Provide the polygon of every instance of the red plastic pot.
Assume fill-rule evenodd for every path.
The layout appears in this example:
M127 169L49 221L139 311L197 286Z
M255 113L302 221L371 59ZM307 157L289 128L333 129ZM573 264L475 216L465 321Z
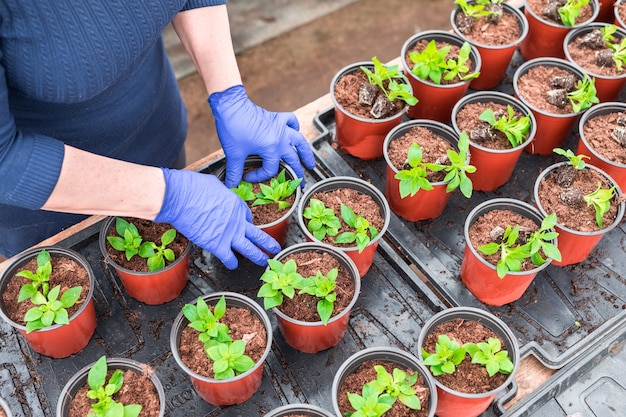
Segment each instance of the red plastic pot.
M564 40L563 46L566 58L570 62L580 67L582 71L586 73L591 77L595 79L596 95L601 103L606 102L617 101L620 93L626 83L626 73L614 76L604 75L592 72L580 66L571 55L568 49L568 45L573 42L578 38L582 37L589 33L595 29L599 29L607 26L607 23L593 23L570 31L567 35ZM626 37L626 32L623 28L617 27L617 31L614 35L618 40Z
M11 320L6 314L0 296L0 316L19 332L25 338L29 345L35 352L54 358L64 358L72 355L80 351L87 346L96 328L96 315L93 300L93 294L95 283L95 277L89 264L83 256L73 250L51 246L43 246L29 249L15 256L0 274L0 293L4 292L11 278L30 260L36 257L44 249L48 251L51 257L59 258L64 257L72 259L82 266L88 272L90 283L89 291L85 302L76 313L69 318L69 324L63 325L56 324L47 328L27 333L26 327Z
M599 0L599 11L597 16L595 20L596 21L600 22L613 23L615 19L614 10L614 6L615 0Z
M270 351L272 342L272 326L266 313L260 305L248 297L237 293L227 292L219 292L201 297L210 306L214 306L224 294L227 306L247 309L264 324L267 336L266 348L262 356L252 368L246 372L229 379L221 380L205 377L194 372L185 365L181 359L179 351L179 347L182 330L190 323L181 311L175 320L170 335L170 346L172 354L178 365L189 377L195 390L202 399L210 404L217 406L225 406L243 403L254 395L261 385L263 375L264 363Z
M553 260L549 259L542 265L528 271L510 272L501 279L497 274L495 265L486 261L470 242L469 235L469 229L478 218L488 212L495 210L509 210L531 220L539 226L545 216L532 206L524 202L508 198L499 198L485 201L474 208L467 217L464 226L465 247L461 267L461 279L463 283L478 300L489 305L502 306L520 298L532 282L538 272L546 268ZM556 238L552 243L557 246Z
M508 182L525 147L534 139L536 130L536 120L531 110L518 99L504 93L492 91L485 91L470 94L463 97L455 106L452 113L452 124L457 134L461 132L456 119L459 112L467 105L477 103L495 103L507 106L509 105L526 116L530 118L531 127L528 133L526 141L516 147L507 149L491 149L470 140L470 163L476 167L476 171L467 175L472 181L474 191L493 191Z
M99 235L99 246L105 261L113 267L120 279L127 293L133 298L146 304L152 305L156 305L171 301L180 295L188 282L190 252L193 244L190 241L184 252L178 258L161 270L150 272L141 272L133 271L123 267L112 260L107 253L107 247L108 243L106 239L108 231L115 221L115 217L111 216L104 221L101 227Z
M589 140L584 133L584 127L587 121L595 117L613 113L617 113L626 112L626 104L619 102L611 102L607 103L602 103L591 108L582 115L579 121L579 140L576 155L585 155L589 157L586 162L603 170L612 177L622 190L626 189L626 164L612 160L596 151ZM610 140L608 137L606 140Z
M613 223L600 230L592 232L584 232L572 229L565 226L557 221L555 229L559 234L558 238L559 242L558 246L562 256L562 261L553 261L554 265L564 266L581 262L586 259L605 234L620 224L624 214L626 202L620 201L617 216ZM539 188L542 180L551 172L561 166L567 164L564 162L551 165L542 171L535 181L534 188L534 199L538 209L545 217L548 213L539 199ZM615 180L609 175L601 169L587 163L586 168L595 170L606 177L611 187L616 184ZM615 191L619 202L623 193L618 184Z
M354 177L342 176L337 176L322 180L312 186L306 191L301 199L297 209L297 215L299 227L303 232L307 241L315 242L319 242L308 229L303 214L305 208L309 205L309 201L313 194L320 192L329 192L337 189L346 188L354 189L360 193L370 195L380 208L381 214L385 220L384 225L378 232L378 234L360 253L358 247L337 247L337 249L345 253L355 264L359 272L360 277L363 277L369 270L374 259L379 241L387 230L390 220L390 210L388 202L382 193L375 187L371 184L365 181Z
M524 103L532 112L535 118L536 124L535 138L524 148L528 152L534 154L547 155L552 154L554 148L562 147L573 126L579 113L558 114L545 112L529 103L520 90L519 83L519 79L528 72L531 68L539 66L557 67L570 72L580 79L584 78L584 74L579 68L573 64L563 59L546 57L548 58L536 58L525 62L515 71L513 79L513 85L516 97Z
M485 326L497 334L504 341L502 349L507 351L514 365L514 369L501 386L493 390L477 394L465 393L450 389L434 378L437 390L437 400L436 417L476 417L482 414L494 400L495 396L512 382L519 368L520 360L519 347L516 339L510 328L505 323L490 312L470 307L454 307L442 311L431 317L423 326L418 339L417 351L421 352L427 336L440 324L460 318L469 321L479 321Z
M400 123L407 110L407 105L395 115L381 119L365 118L352 114L340 105L335 98L334 90L337 83L343 76L357 71L361 71L360 67L364 66L369 69L373 69L373 64L370 60L351 64L338 71L331 81L330 88L330 96L334 104L335 126L337 144L343 151L351 155L364 160L370 160L382 157L382 146L386 133ZM404 82L409 84L405 77Z
M564 58L563 41L568 32L573 29L586 25L596 19L599 11L598 0L590 0L589 5L592 9L593 13L591 18L587 21L579 23L571 27L545 20L539 13L528 6L528 1L525 1L524 13L528 22L528 33L526 37L519 45L520 54L526 61L541 57L545 57Z
M296 253L313 251L329 253L336 258L344 269L348 270L353 280L355 291L354 296L349 305L340 313L330 319L326 325L320 321L314 322L307 322L294 319L286 315L278 308L272 309L276 317L279 329L286 342L294 349L307 353L316 353L334 346L342 340L349 325L350 312L357 300L360 290L360 276L355 264L347 255L336 248L328 245L314 242L296 244L287 248L274 257L281 262L287 256Z
M420 101L414 106L408 106L407 115L413 119L428 119L446 123L450 123L452 109L456 102L469 90L470 80L453 84L439 85L429 81L421 79L411 72L413 66L408 59L408 53L417 43L423 40L441 42L461 47L466 40L453 33L441 30L431 30L417 33L406 40L401 49L401 60L404 72L412 87L414 96ZM473 65L474 71L481 71L481 57L476 47L470 44L471 48L470 59Z
M503 5L503 13L513 14L517 19L520 30L520 37L512 43L501 45L491 45L479 43L468 38L458 30L456 23L456 15L463 10L458 6L451 12L451 24L452 28L456 34L474 46L477 50L482 61L481 70L479 77L474 79L470 83L470 88L477 90L488 90L496 87L504 77L511 60L518 46L527 35L528 31L528 22L522 11L518 8L505 3Z
M402 198L400 194L400 181L394 177L399 171L390 161L388 153L389 144L394 140L401 137L413 128L418 126L427 128L432 132L451 143L457 149L458 136L451 127L439 122L422 119L404 122L395 128L387 135L384 145L384 153L386 164L385 196L393 212L404 219L412 222L436 218L443 212L449 200L451 193L446 191L447 183L443 181L432 183L433 189L429 190L420 189L415 195Z

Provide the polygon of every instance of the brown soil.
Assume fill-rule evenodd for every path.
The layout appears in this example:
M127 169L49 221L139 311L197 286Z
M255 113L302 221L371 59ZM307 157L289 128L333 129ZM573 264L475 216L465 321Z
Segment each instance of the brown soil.
M74 306L67 309L70 318L77 312L86 301L90 286L89 276L86 270L77 262L71 259L56 256L51 253L51 258L52 272L49 278L49 289L61 284L60 296L69 289L76 286L82 286L82 290L79 298ZM13 276L9 281L6 289L2 295L4 310L7 316L16 323L26 326L26 323L23 318L27 311L36 306L29 300L25 300L18 304L19 293L20 289L23 285L31 282L28 278ZM36 271L37 267L36 257L26 263L18 272L24 270Z
M354 297L354 282L349 271L344 268L335 257L326 252L312 251L302 251L287 256L280 261L285 262L292 259L298 264L297 271L304 278L316 275L318 271L325 275L333 268L338 268L338 273L335 290L336 298L331 318L342 312L350 303ZM297 291L293 298L283 297L283 303L279 308L284 314L296 320L308 322L317 322L321 321L320 317L317 311L317 303L319 299L314 296L306 294L298 294Z
M610 140L615 129L620 126L617 122L618 118L626 118L626 112L616 112L597 116L587 120L583 126L583 132L587 141L592 148L601 155L608 159L622 164L626 164L626 149L620 143L615 140Z
M126 370L123 377L124 383L120 391L113 395L114 400L125 405L138 404L142 406L140 417L158 417L160 410L160 402L158 393L155 386L147 375L153 370L145 365L145 375L141 375L132 370ZM95 402L87 398L86 394L90 387L86 384L80 388L70 403L69 413L68 417L83 417L88 415L91 410L91 404ZM109 370L107 377L108 381L114 370Z
M519 77L518 82L519 93L525 101L534 107L547 113L560 114L571 114L573 111L570 101L562 108L548 102L546 99L548 92L554 89L550 84L554 77L561 77L574 75L578 81L578 75L555 66L541 65L534 66L536 67L529 68L527 72Z
M618 11L618 15L622 22L626 22L626 2L623 1L619 3L617 11Z
M351 208L357 216L362 216L380 233L384 225L385 220L379 206L374 199L370 196L349 188L338 188L338 189L326 192L318 192L313 194L311 198L317 199L323 202L326 207L332 209L340 220L342 225L337 236L326 236L322 242L339 247L355 247L356 243L343 244L335 242L336 237L347 231L354 231L354 229L345 223L341 217L340 211L342 203Z
M465 359L456 367L456 371L452 374L445 374L435 377L440 383L458 392L473 393L481 393L490 391L499 387L505 382L508 376L500 373L495 374L493 377L489 377L485 367L478 364L471 363L471 358L468 353ZM461 345L470 342L476 343L483 342L487 342L490 337L500 339L504 350L504 343L493 331L478 322L464 320L459 318L439 325L426 337L422 348L431 353L435 352L435 345L440 334L446 334L451 340L455 340Z
M426 48L431 39L424 39L416 42L414 46L408 49L405 57L404 58L407 64L407 68L412 69L414 65L409 57L412 51L422 52ZM457 59L460 49L460 47L456 45L451 45L446 42L435 42L438 50L449 45L451 46L448 54L445 60L452 59ZM441 81L442 85L454 84L463 82L458 75L450 80L445 80L442 76ZM469 61L465 63L469 68L468 75L474 71L475 65L470 55Z
M468 233L470 243L486 261L496 266L501 257L501 252L499 251L491 255L486 255L479 251L478 248L494 241L491 235L494 228L498 227L505 231L508 225L512 227L518 226L529 229L529 233L538 229L536 222L510 210L492 210L477 218L475 222L470 227ZM536 268L529 258L523 262L521 270L526 271L531 270ZM523 245L529 234L520 231L518 239L516 243ZM500 244L501 240L500 236L495 241Z
M575 177L571 184L559 185L559 179L564 175L564 171L574 170L570 165L563 165L547 174L542 180L539 187L538 198L547 213L556 213L558 223L571 229L586 232L594 232L602 229L597 225L593 206L589 206L583 201L579 204L566 204L561 197L564 190L574 188L580 190L580 195L586 195L596 190L598 181L602 182L602 189L610 188L607 178L592 169L575 170ZM603 217L603 228L610 226L616 219L618 208L618 203L615 198L611 200L611 207Z
M563 25L562 21L553 19L546 16L543 12L546 7L548 3L552 3L552 0L526 0L525 5L526 7L530 7L535 13L538 17L539 16L545 20L561 25ZM593 14L593 10L591 6L587 5L582 7L580 15L575 20L576 26L591 19Z
M589 33L575 37L567 46L568 52L573 61L588 72L594 75L598 75L608 77L622 76L626 73L626 69L619 70L612 59L607 59L598 61L597 53L601 51L607 51L612 58L612 51L605 46L601 47L593 47L584 41L585 36ZM622 38L618 33L614 34L615 39L612 43L618 46ZM593 30L599 33L598 29Z
M343 416L347 412L353 412L354 410L350 404L347 395L348 392L362 395L362 386L371 381L376 380L377 375L374 366L381 365L392 375L393 369L398 367L396 363L377 361L366 361L359 366L356 371L346 377L340 388L338 398L339 408ZM400 401L396 400L391 409L384 413L384 417L424 417L428 416L430 391L424 380L423 376L419 375L417 380L413 387L420 401L421 410L413 410L407 407ZM404 368L403 371L410 375L415 374L414 370Z
M418 143L422 148L422 161L429 163L434 163L439 159L447 155L447 150L454 149L448 141L436 134L426 127L419 126L415 126L403 135L391 141L388 148L388 155L391 162L397 170L410 169L408 165L408 149L412 143ZM436 172L428 171L427 178L431 183L443 181L445 174L444 172Z
M261 359L265 351L267 344L267 335L265 327L261 320L253 314L250 310L243 308L227 307L226 312L219 322L226 324L230 330L229 335L233 341L242 339L246 340L245 354L251 358L256 363ZM214 377L212 366L212 362L207 356L204 349L204 344L198 340L199 331L187 326L182 331L179 347L179 352L182 362L191 370L197 374L210 378ZM213 311L213 306L208 307Z
M504 11L500 19L494 25L486 15L475 19L470 18L473 22L468 30L462 31L463 35L467 38L479 44L496 46L507 45L515 42L521 35L521 29L517 18L514 14ZM461 11L457 16L463 14Z
M456 115L456 123L459 129L468 133L470 141L490 149L502 150L511 149L511 144L504 133L491 127L488 123L479 119L479 117L485 110L490 109L497 113L508 114L507 106L502 104L491 102L481 103L477 102L475 103L470 103L461 108ZM519 118L526 116L515 109L515 116ZM485 131L489 132L484 137L477 132Z
M124 218L125 220L134 224L137 228L144 241L151 241L161 245L161 237L165 231L172 228L171 224L163 223L156 223L148 220L132 218ZM126 259L125 253L113 249L107 240L106 245L107 253L113 262L129 270L139 272L148 272L147 260L136 255L129 260ZM177 233L175 240L167 246L174 251L175 259L178 259L190 243L186 237L179 233ZM113 221L110 228L107 232L107 236L118 236L115 227L115 221ZM166 266L170 263L166 259Z

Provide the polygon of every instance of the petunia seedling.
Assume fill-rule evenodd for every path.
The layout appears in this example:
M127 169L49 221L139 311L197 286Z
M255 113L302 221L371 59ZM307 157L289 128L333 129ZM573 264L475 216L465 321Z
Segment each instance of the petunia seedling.
M502 349L500 339L489 337L488 342L470 343L466 343L464 346L467 352L472 359L472 363L476 363L485 366L486 369L490 377L491 377L498 373L507 375L514 371L514 365L508 355L508 351Z
M86 395L89 399L97 401L92 404L88 417L138 417L142 409L142 405L134 404L125 405L113 399L113 395L120 391L124 382L123 373L121 369L116 369L112 374L107 383L106 379L108 370L107 367L106 357L102 355L89 371L87 380L89 387Z
M417 381L418 373L410 374L395 367L390 375L382 365L375 365L374 368L378 377L367 384L371 386L380 394L386 394L401 402L410 409L419 410L421 409L420 401L413 387Z
M489 124L493 128L505 134L511 146L516 147L522 144L526 139L531 126L530 120L530 116L517 117L512 106L508 105L507 108L507 113L497 118L493 110L489 108L484 111L479 117L479 119Z
M264 283L258 291L257 296L264 299L264 308L267 310L282 305L284 296L292 299L295 294L296 289L302 288L303 278L297 271L297 264L292 258L284 263L274 259L268 259L268 268L260 278Z
M269 185L263 183L259 183L260 191L256 194L256 198L252 204L252 206L276 203L279 210L283 210L291 206L287 199L296 191L302 180L302 178L298 178L291 180L287 180L285 171L283 168L276 177L272 178Z
M246 343L242 340L237 340L230 343L219 343L207 349L207 355L213 362L213 371L216 379L220 380L232 378L247 371L253 367L255 363L249 356L245 355L245 349Z
M574 154L571 150L564 150L560 148L553 148L553 152L559 155L563 156L568 159L569 164L574 168L578 170L584 169L586 165L583 159L590 159L590 157L582 154L578 155Z
M40 289L43 294L47 294L49 290L49 279L52 269L50 254L47 250L43 249L38 254L36 259L37 267L35 272L25 269L18 272L15 276L23 277L29 279L31 282L24 284L20 289L18 298L18 302L21 302L34 296Z
M410 84L396 81L403 79L402 73L398 70L398 65L389 66L383 65L377 57L372 57L373 71L365 66L360 67L363 72L367 75L370 84L378 86L390 102L400 99L410 106L417 104L418 100L412 94Z
M299 283L300 289L299 294L307 294L312 295L318 298L317 307L317 311L322 321L326 326L332 314L336 298L336 294L335 290L336 286L336 281L338 274L338 268L332 268L325 276L321 271L317 271L316 275L302 279Z
M160 270L165 267L165 259L169 262L173 262L175 258L175 254L173 250L167 247L170 244L176 239L176 229L169 229L164 232L161 238L161 243L159 246L154 242L146 242L149 244L141 248L140 256L147 259L148 270L151 272Z
M423 364L429 367L433 376L437 376L445 374L453 374L456 370L456 366L460 364L465 357L466 352L465 348L456 341L451 339L445 334L441 334L438 338L434 353L429 353L423 347L421 353L424 360Z
M348 400L355 411L345 413L346 417L381 417L392 407L396 400L395 398L387 394L379 394L370 384L364 384L361 395L354 393L347 393Z
M341 233L335 240L336 243L347 244L355 242L360 254L370 242L378 236L378 231L374 226L370 225L369 221L360 215L356 215L350 207L342 203L340 208L342 218L347 225L355 230Z
M567 93L567 97L571 103L574 113L578 113L589 108L594 104L599 103L599 99L597 96L597 91L595 85L595 79L590 78L586 73L582 80L578 80L575 87L575 90Z
M595 210L596 216L596 221L597 225L601 228L603 227L603 218L604 214L610 210L610 204L615 192L616 186L614 186L608 189L602 189L602 185L600 181L596 184L598 185L597 189L593 192L582 197L588 206L593 206Z
M219 321L224 315L226 311L226 306L225 297L222 296L212 311L205 302L202 297L198 297L196 304L185 304L182 309L183 314L189 321L188 327L192 328L199 332L198 340L204 344L205 349L219 343L223 343L232 341L229 335L230 330L227 325Z
M451 49L451 45L446 45L438 48L435 40L433 38L421 52L417 51L413 51L409 53L409 59L414 65L411 72L419 78L424 80L428 80L436 84L441 84L443 79L449 81L458 76L463 81L478 77L480 74L478 71L470 72L471 68L468 64L471 48L470 43L464 42L459 51L458 57L454 58L448 58Z
M564 26L571 27L576 24L576 20L581 13L581 9L589 4L589 0L567 0L565 4L557 9L560 16L562 22Z
M321 241L327 236L336 236L341 226L341 222L332 209L326 207L323 202L315 198L311 198L308 205L303 212L303 217L309 220L307 224L307 228L313 235L317 239Z

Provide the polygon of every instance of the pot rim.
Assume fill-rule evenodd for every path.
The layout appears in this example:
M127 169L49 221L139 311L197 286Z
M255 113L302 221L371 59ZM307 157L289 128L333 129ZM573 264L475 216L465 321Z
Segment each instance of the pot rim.
M86 297L85 301L81 306L69 319L70 323L81 314L85 311L93 297L95 282L95 276L89 262L79 253L72 249L49 245L51 246L40 246L27 249L14 256L0 273L0 293L3 293L9 281L19 269L43 250L47 250L51 256L66 257L73 260L86 270L89 278L90 287ZM0 297L0 317L16 329L26 332L26 326L16 323L8 317L4 310L4 304ZM30 333L41 333L55 330L66 325L62 324L54 324L45 328L34 331Z
M552 57L538 57L530 60L526 61L519 66L515 72L513 78L513 84L515 95L528 107L533 111L550 117L559 118L572 118L584 113L584 110L578 113L551 113L537 108L527 101L522 94L520 94L518 83L519 79L528 72L531 68L540 66L557 67L564 70L569 71L578 77L579 81L584 78L584 73L579 67L564 59Z
M509 43L501 45L494 45L481 43L468 38L458 30L455 20L456 15L462 10L460 6L457 5L452 11L450 15L450 20L451 26L456 34L468 42L485 49L493 49L495 50L511 48L517 45L525 39L528 33L528 21L522 10L518 7L511 6L511 4L503 3L503 12L512 14L516 17L520 31L520 36L515 40ZM470 2L474 4L474 1Z
M405 103L403 108L399 112L385 118L378 119L372 118L365 118L351 113L341 106L337 100L334 93L334 87L342 76L350 74L359 70L361 65L362 66L373 68L374 65L372 61L360 61L345 66L335 73L330 84L330 97L335 108L348 117L361 122L375 124L385 123L398 118L402 118L407 111L409 106ZM412 95L412 88L408 79L404 74L401 74L401 78L407 86L408 85L411 90Z
M619 6L624 3L625 0L616 0L613 7L615 19L621 24L622 28L626 27L626 21L625 23L619 14ZM620 25L616 25L616 26L620 26Z
M213 384L229 384L246 378L258 370L258 368L263 367L266 359L270 352L273 337L272 332L272 326L268 316L264 309L252 299L242 294L226 291L220 291L200 296L206 301L220 298L224 294L226 301L234 300L246 306L241 308L246 308L256 315L263 324L266 330L266 347L262 356L251 369L232 378L221 380L210 378L196 373L187 367L187 366L182 360L179 353L179 346L180 332L177 331L189 322L181 311L174 320L170 334L170 349L175 360L180 368L191 377L200 381ZM197 303L197 296L193 303Z
M300 228L307 238L315 242L319 242L308 229L304 221L303 212L311 196L325 186L331 187L328 191L343 188L351 188L357 186L356 190L362 193L370 195L379 205L384 222L383 226L376 237L369 242L368 248L382 238L389 226L390 220L390 208L388 203L382 192L372 184L356 177L344 176L333 176L314 183L304 194L299 202L297 212L297 218ZM334 248L343 252L358 251L358 246L343 247L333 246Z
M504 103L509 104L517 110L530 118L531 126L527 139L521 144L515 147L507 149L494 149L483 146L471 140L469 141L471 146L489 153L500 154L505 154L515 152L526 147L534 138L537 128L536 118L530 108L518 98L498 91L485 90L474 92L464 96L453 106L451 123L458 136L461 132L456 121L456 116L464 106L468 104L479 103L483 104L490 99L494 98Z
M466 40L455 33L443 30L428 30L418 32L407 39L402 46L401 51L400 59L405 75L411 79L428 85L443 88L456 88L462 85L468 84L473 80L471 79L451 84L436 84L430 81L422 79L413 74L406 61L406 57L409 49L415 45L419 40L426 39L430 40L435 39L442 39L446 42L456 46L461 47ZM474 72L480 71L482 64L480 54L475 46L469 42L467 42L470 46L471 51L470 55L475 67Z
M574 25L571 27L566 26L562 24L558 24L551 21L545 19L541 16L536 13L532 8L528 7L528 0L524 0L524 10L527 12L537 20L546 25L554 28L571 30L572 29L587 25L591 22L595 21L599 13L599 7L598 0L590 0L589 5L592 9L592 16L587 20Z
M626 201L621 201L618 205L617 215L615 221L611 224L599 230L588 232L584 232L572 229L558 222L558 219L556 226L566 232L577 235L590 236L603 235L611 230L621 223L626 207ZM548 166L537 176L533 189L533 197L539 211L545 216L546 211L538 197L539 186L543 178L545 178L550 172L559 167L568 164L567 162L559 162ZM609 183L613 184L616 188L617 200L623 195L621 188L611 176L603 170L593 165L587 163L585 169L593 169L605 177Z
M418 338L417 350L421 352L425 339L438 324L451 321L459 316L468 320L478 321L496 333L502 339L504 343L509 345L508 354L514 365L514 369L500 386L484 393L466 393L454 390L440 383L437 379L433 377L436 386L446 392L462 398L473 399L483 398L495 394L513 382L520 365L520 349L517 340L510 327L496 316L488 311L474 307L464 306L458 306L445 309L437 313L428 319L423 325ZM469 315L471 318L464 317Z
M466 245L475 257L485 266L496 272L496 266L485 260L472 244L469 238L469 230L471 226L477 219L481 215L490 211L494 210L506 205L514 206L520 210L525 211L525 213L517 213L530 220L539 226L546 215L535 207L521 200L510 198L494 198L485 201L475 206L467 216L464 225L464 236ZM523 271L509 271L503 279L509 276L513 277L520 276L525 276L536 273L546 268L554 259L549 257L543 264L529 270ZM550 242L558 247L558 237ZM495 206L492 210L488 210L483 213L480 212L491 206Z
M352 299L348 306L338 314L330 318L327 324L333 323L343 318L346 314L350 314L350 312L356 303L360 292L361 282L359 272L354 262L344 252L333 246L316 241L317 242L303 242L287 247L272 258L279 260L290 254L300 252L311 251L324 251L338 258L338 259L348 271L352 277L355 291ZM282 319L291 323L304 327L319 327L324 325L321 320L314 322L308 322L295 319L287 315L278 309L278 306L270 309Z
M287 404L276 408L265 414L263 417L280 417L290 415L295 412L296 413L300 412L301 413L313 412L315 416L326 417L335 417L327 411L317 406L312 404L300 403L295 403L293 404Z
M626 103L620 102L603 102L605 103L600 103L593 106L582 114L579 123L579 134L580 138L592 154L597 158L606 164L626 169L626 164L621 163L607 158L596 151L594 148L588 141L584 134L584 124L594 117L620 112L626 112Z

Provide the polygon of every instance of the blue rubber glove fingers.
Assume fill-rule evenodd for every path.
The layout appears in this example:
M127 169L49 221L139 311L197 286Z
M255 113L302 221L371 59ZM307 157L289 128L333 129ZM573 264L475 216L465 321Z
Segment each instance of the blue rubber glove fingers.
M310 169L314 168L315 162L313 153L309 144L298 130L299 126L297 119L293 113L280 113L270 112L256 105L249 100L242 85L236 85L223 91L211 94L208 100L214 114L218 136L226 157L226 186L230 188L236 187L242 179L243 170L246 158L251 155L259 155L263 160L263 166L258 172L247 179L254 182L259 182L269 179L278 172L279 162L282 159L293 168L299 177L303 178L304 175L300 160Z
M258 265L263 266L267 265L268 255L264 252L277 253L281 246L270 236L252 224L252 216L248 207L237 195L227 188L214 176L183 170L162 169L166 183L166 190L163 204L159 213L153 221L170 223L181 233L197 245L212 253L229 269L234 269L239 265L233 250L238 252Z

